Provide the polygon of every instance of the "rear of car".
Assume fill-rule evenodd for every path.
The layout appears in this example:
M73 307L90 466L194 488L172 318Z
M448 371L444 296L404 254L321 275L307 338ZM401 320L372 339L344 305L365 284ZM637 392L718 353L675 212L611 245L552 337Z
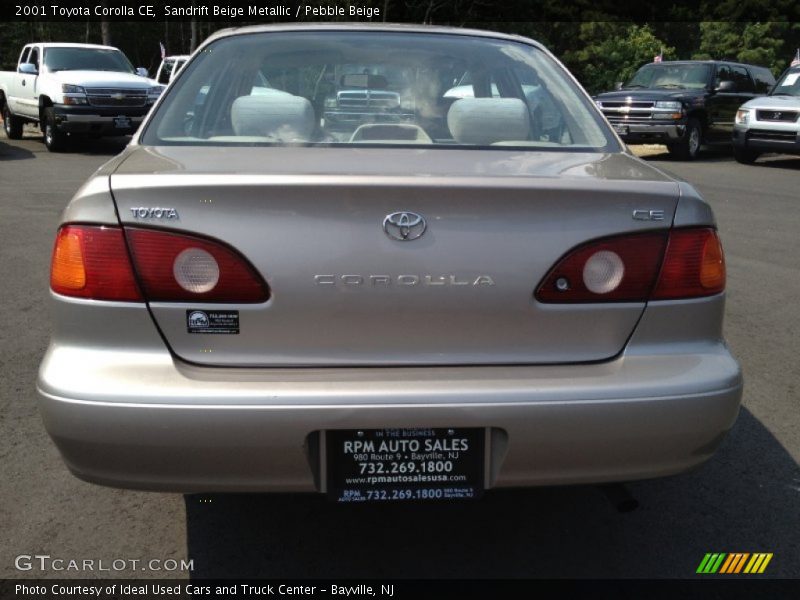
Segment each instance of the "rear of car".
M45 424L71 470L84 479L115 486L184 491L321 491L342 502L471 498L492 487L628 480L681 472L709 458L737 416L742 384L739 368L722 339L725 264L711 211L693 189L628 154L579 85L544 48L523 38L462 30L399 27L277 26L245 29L213 37L195 54L127 150L89 180L65 211L54 249L51 283L56 327L37 382ZM414 119L387 122L384 110L362 111L359 122L331 125L324 115L342 96L342 83L369 97L379 87L397 94Z
M788 154L800 154L800 65L786 70L768 96L759 97L751 100L742 105L737 112L733 133L734 152L736 160L744 164L753 164L761 154L773 152Z

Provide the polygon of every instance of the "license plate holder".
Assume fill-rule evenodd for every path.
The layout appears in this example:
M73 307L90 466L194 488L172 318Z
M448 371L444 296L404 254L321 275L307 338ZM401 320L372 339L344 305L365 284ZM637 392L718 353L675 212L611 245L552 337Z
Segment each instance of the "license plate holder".
M321 462L324 467L324 490L330 500L341 503L416 501L475 499L483 494L486 476L486 428L385 428L387 429L332 430L322 431Z
M114 127L118 129L129 129L133 126L130 118L123 116L119 116L114 119Z
M616 133L620 135L627 135L630 133L630 129L628 125L620 124L613 124L613 127Z

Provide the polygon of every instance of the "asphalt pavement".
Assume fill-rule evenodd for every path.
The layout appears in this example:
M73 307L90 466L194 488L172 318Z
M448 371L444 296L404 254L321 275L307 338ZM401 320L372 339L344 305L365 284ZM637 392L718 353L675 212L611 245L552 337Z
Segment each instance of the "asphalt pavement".
M631 512L619 512L600 488L585 486L490 492L479 502L448 505L336 506L315 495L182 495L115 490L81 482L68 473L42 426L35 402L34 381L50 330L47 300L49 258L60 211L88 175L124 147L126 139L90 141L68 154L50 154L32 129L23 141L9 141L0 133L0 293L2 297L0 343L0 577L334 577L338 578L441 577L691 577L706 552L774 552L765 576L800 578L800 339L800 157L769 157L750 167L737 164L728 152L713 152L692 163L672 162L665 153L650 152L646 160L693 183L711 204L717 216L728 263L727 339L743 366L746 380L743 407L736 426L712 461L690 474L627 485L640 507ZM92 573L15 568L16 556L39 554L69 560L129 560L193 560L192 573L130 568Z

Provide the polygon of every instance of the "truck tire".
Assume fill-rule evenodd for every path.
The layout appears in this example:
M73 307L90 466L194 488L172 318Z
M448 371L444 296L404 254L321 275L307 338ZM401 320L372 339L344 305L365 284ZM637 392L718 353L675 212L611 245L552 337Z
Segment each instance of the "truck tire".
M690 161L695 159L699 152L702 141L702 128L698 120L694 119L690 119L687 124L685 133L682 139L675 143L667 145L670 155L677 159Z
M760 154L752 150L747 149L734 146L733 152L736 161L742 164L747 164L749 165L754 163Z
M21 139L23 134L23 120L11 114L7 104L3 104L3 111L2 109L4 124L4 128L6 135L9 139L16 140Z
M67 134L57 129L55 125L55 120L53 108L47 108L44 112L41 126L44 143L49 152L61 152L68 149L69 142Z

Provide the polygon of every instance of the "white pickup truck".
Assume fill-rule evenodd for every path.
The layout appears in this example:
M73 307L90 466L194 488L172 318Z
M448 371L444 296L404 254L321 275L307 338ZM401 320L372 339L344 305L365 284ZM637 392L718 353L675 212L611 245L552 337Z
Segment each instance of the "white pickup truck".
M20 139L25 122L39 123L47 150L60 151L68 149L72 137L84 134L94 136L123 135L133 133L165 87L148 78L145 69L135 69L120 50L108 46L62 43L33 43L23 47L15 72L0 72L0 102L6 135L11 139Z

